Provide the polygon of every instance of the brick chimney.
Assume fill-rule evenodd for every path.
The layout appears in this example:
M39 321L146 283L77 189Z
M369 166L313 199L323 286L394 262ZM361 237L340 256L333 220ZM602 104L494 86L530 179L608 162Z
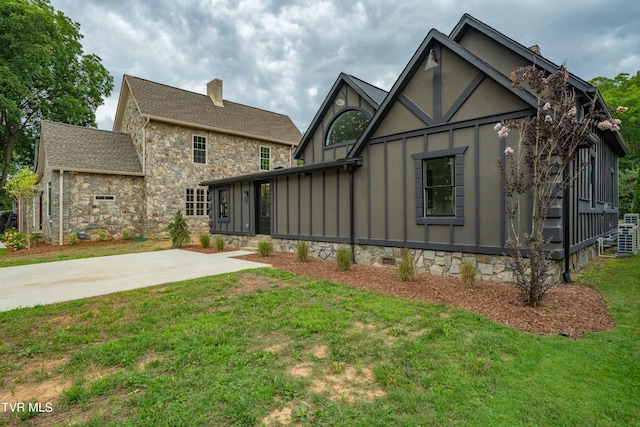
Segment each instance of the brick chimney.
M223 81L220 79L215 79L207 83L207 95L211 98L213 102L216 106L223 107L222 87Z

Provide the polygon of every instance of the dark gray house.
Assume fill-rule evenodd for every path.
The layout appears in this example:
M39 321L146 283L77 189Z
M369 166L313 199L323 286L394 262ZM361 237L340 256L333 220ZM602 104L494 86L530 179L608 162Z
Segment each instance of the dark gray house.
M411 248L419 269L436 274L458 274L462 259L476 261L484 279L510 280L504 261L507 232L502 176L496 162L511 141L499 138L492 126L503 120L527 117L536 111L538 101L527 90L511 87L510 73L519 67L533 63L551 73L559 66L470 16L465 14L449 36L431 30L388 93L349 75L341 74L327 95L293 156L304 161L302 166L203 182L209 189L210 230L240 245L258 235L270 236L279 250L295 250L296 241L306 240L318 256L330 257L339 245L352 245L357 263L384 263L398 256L398 248ZM579 157L590 165L551 213L546 231L551 239L551 256L558 261L555 273L558 278L565 268L577 268L593 255L597 237L616 229L618 213L618 158L629 150L618 132L594 130L591 147L580 150ZM607 109L594 87L573 75L568 79L581 105L595 98L600 108Z

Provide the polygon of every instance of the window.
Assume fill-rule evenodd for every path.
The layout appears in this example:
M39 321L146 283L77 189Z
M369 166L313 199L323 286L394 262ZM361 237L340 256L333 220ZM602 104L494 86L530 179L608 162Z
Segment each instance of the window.
M206 164L206 137L194 135L193 138L193 162L195 163Z
M227 188L218 190L218 222L229 222L229 190L230 189Z
M98 202L99 201L115 201L115 196L113 195L94 195L94 201Z
M414 154L416 173L416 219L418 224L440 224L463 225L464 204L463 177L463 155L468 147L459 147L450 149Z
M205 213L205 188L186 188L186 200L185 211L187 216L203 216Z
M262 146L260 148L260 170L270 170L271 168L270 160L271 158L271 148Z
M344 143L355 142L360 136L369 122L369 118L362 111L356 110L347 110L339 115L331 124L327 133L325 144L327 146Z
M451 216L455 215L455 156L423 160L424 207L424 216Z

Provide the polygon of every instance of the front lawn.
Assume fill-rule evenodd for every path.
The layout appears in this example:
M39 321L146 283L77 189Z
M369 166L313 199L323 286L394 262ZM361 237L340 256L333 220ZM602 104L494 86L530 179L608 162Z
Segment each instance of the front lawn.
M537 425L640 425L640 257L602 261L580 277L603 293L618 324L615 330L584 335L578 340L520 332L461 309L377 294L325 281L298 277L280 270L262 269L188 281L89 299L0 313L0 402L33 404L31 409L0 414L0 424L17 425L203 425L339 425L343 426L410 425Z

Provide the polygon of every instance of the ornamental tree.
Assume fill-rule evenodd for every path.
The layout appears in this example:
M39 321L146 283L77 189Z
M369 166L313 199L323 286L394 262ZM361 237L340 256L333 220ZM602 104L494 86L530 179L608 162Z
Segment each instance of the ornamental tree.
M8 194L16 200L20 201L27 214L27 218L31 218L31 215L27 201L35 195L37 191L37 175L31 171L28 167L24 167L23 169L7 182L5 188ZM30 221L26 220L27 233L27 248L30 249L31 243Z
M1 0L0 5L0 165L0 190L5 184L12 162L26 164L32 162L36 136L39 132L38 123L43 119L85 126L95 126L95 110L110 93L113 87L113 79L103 66L98 55L84 54L81 42L80 26L61 13L54 11L48 0Z
M510 229L507 243L511 256L506 260L513 272L515 283L525 304L535 306L540 303L553 283L548 275L550 266L543 231L550 207L556 205L557 198L575 177L571 172L575 154L579 148L587 146L588 137L596 124L601 130L619 131L621 120L609 118L604 112L595 109L595 102L591 102L589 109L578 114L575 92L566 84L569 74L565 68L561 67L551 75L533 65L519 68L511 74L512 87L526 86L537 98L537 110L535 115L524 119L516 119L499 123L494 127L499 137L509 143L508 137L510 132L517 131L517 142L506 147L504 161L498 160L503 175L507 205L506 210L507 222ZM524 201L528 195L531 208L531 222L526 224L522 210ZM620 107L620 113L624 112L624 107ZM586 165L577 165L579 169Z

